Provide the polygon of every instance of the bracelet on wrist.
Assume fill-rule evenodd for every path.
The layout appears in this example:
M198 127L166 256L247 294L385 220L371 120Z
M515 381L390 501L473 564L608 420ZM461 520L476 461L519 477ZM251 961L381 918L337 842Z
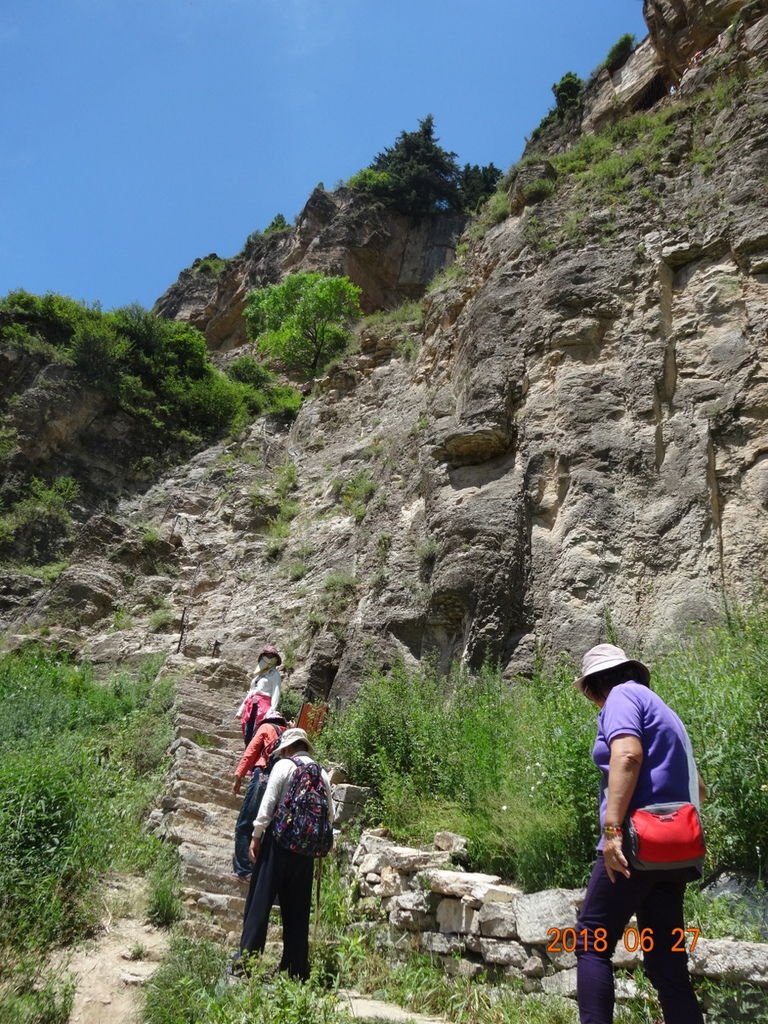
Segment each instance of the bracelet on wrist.
M617 825L605 825L603 828L603 835L607 838L623 837L623 830L621 826Z

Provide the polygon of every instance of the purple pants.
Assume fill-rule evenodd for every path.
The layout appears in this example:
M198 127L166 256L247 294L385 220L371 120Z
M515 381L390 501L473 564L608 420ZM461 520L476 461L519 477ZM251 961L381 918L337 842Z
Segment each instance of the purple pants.
M625 928L632 914L636 913L638 930L651 929L647 934L652 940L653 948L643 954L644 970L657 991L666 1024L703 1024L703 1018L689 978L686 953L672 951L671 946L680 945L680 933L672 930L684 928L683 899L686 882L698 876L694 869L671 871L633 871L629 879L619 874L615 883L611 882L605 869L602 854L598 854L576 928L579 939L577 950L577 994L581 1024L612 1024L614 1004L614 987L611 957L618 942L622 941ZM596 943L601 951L594 950L595 929L605 929L606 949L602 950L602 942ZM587 929L588 937L581 939L581 929Z

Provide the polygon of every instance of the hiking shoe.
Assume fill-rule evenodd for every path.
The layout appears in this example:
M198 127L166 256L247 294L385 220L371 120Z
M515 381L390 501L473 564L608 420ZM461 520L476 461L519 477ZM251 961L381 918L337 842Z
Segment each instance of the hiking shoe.
M228 873L228 877L242 884L246 885L250 885L251 879L251 875L242 875L235 872Z
M228 981L239 980L247 977L247 971L238 953L229 962L225 970L225 976Z

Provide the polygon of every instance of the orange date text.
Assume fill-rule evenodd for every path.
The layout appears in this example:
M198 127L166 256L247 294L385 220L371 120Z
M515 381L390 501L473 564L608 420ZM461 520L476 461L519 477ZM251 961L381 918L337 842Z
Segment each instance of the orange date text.
M552 953L574 953L578 950L605 953L608 948L608 931L603 928L596 928L591 934L589 929L561 928L549 928L547 934L550 939L545 951ZM642 952L647 953L655 949L655 940L653 930L649 928L639 929L631 926L623 932L622 939L625 950L630 953ZM672 929L670 951L682 953L686 952L686 934L691 937L689 949L694 951L700 934L700 929L694 927L686 929L678 928Z

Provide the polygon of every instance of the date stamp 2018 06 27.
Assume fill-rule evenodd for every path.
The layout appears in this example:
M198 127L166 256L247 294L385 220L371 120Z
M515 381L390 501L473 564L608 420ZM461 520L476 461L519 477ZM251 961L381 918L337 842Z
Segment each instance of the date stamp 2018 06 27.
M546 934L552 938L546 948L546 952L557 953L563 952L573 953L580 949L588 952L590 940L590 930L585 928L578 931L574 928L549 928ZM625 950L631 953L640 951L646 953L655 949L655 940L652 929L648 928L640 930L631 926L623 932L622 939ZM700 934L700 929L695 927L687 928L672 928L670 952L686 953L686 935L692 937L687 951L694 951ZM608 947L608 934L606 929L597 927L592 934L591 948L594 952L605 953Z

